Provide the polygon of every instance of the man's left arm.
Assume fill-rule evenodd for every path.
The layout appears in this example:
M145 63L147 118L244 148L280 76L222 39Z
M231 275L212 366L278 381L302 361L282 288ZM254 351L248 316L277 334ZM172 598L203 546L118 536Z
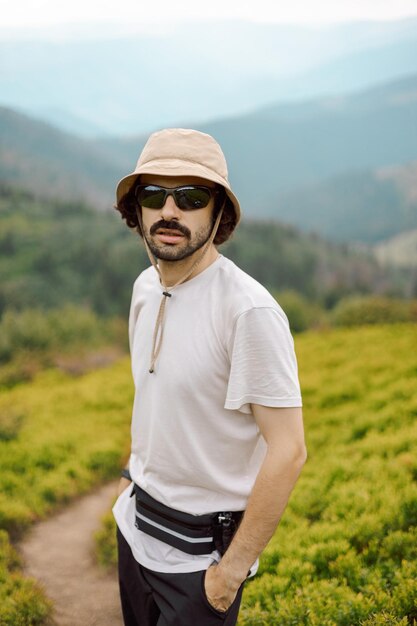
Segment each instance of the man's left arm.
M248 571L259 556L273 535L285 508L306 459L306 452L301 408L274 408L253 404L251 410L267 445L267 451L253 487L243 519L228 549L219 564L211 567L207 570L205 582L207 597L214 607L220 610L226 610L233 601L242 582L246 579Z

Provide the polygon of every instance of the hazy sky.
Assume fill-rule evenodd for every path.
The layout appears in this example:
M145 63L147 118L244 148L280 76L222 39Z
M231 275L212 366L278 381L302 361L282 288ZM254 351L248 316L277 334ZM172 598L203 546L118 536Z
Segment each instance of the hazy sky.
M172 21L182 21L192 19L238 18L254 21L309 23L320 23L349 20L366 19L394 19L417 14L417 0L204 0L117 0L67 0L63 2L56 0L0 0L0 27L40 27L49 25L97 21L108 22L115 21L119 22L132 21L138 25L151 22Z

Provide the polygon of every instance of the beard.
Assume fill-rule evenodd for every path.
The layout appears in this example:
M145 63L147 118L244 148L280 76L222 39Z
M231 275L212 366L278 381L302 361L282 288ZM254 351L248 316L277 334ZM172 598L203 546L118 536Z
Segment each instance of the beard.
M151 251L157 259L165 261L179 261L187 258L203 247L210 237L213 227L212 223L202 227L192 235L191 231L186 227L176 222L162 220L151 226L150 230L144 229L144 236ZM185 241L178 244L168 244L156 241L153 236L159 228L176 230L181 232L185 237Z

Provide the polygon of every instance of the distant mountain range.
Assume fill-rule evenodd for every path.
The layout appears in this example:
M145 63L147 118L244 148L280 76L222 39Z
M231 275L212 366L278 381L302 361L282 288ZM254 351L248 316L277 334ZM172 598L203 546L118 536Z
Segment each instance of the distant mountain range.
M68 199L82 198L102 209L111 203L114 182L117 177L117 161L104 158L99 148L91 142L65 133L44 122L32 119L10 109L0 108L0 181L19 186L43 197Z
M230 177L247 217L274 218L340 241L379 242L417 226L417 194L416 190L417 158L417 74L363 92L342 97L322 98L306 102L264 107L251 114L193 126L215 135L225 151L230 169ZM115 185L119 178L133 170L139 153L146 139L146 135L96 140L81 139L9 109L0 110L0 180L27 188L43 196L68 198L83 197L99 208L113 203Z
M412 18L391 22L356 22L310 27L255 23L240 21L189 23L122 36L116 24L114 34L107 32L103 35L99 24L93 24L77 34L52 30L34 38L33 31L19 36L1 30L0 56L1 60L0 103L54 123L63 129L84 136L135 134L163 126L193 125L198 122L248 113L268 103L300 101L332 94L348 93L417 72L417 18Z
M245 197L246 208L255 205L258 212L280 217L279 209L276 205L276 198L281 194L310 185L347 172L379 168L388 165L404 164L416 159L417 155L417 75L360 93L343 97L326 98L293 105L279 105L262 109L249 115L212 123L203 127L220 139L231 161L231 176ZM261 197L252 180L262 181Z
M413 190L417 174L417 161L406 165L372 170L351 171L311 185L307 185L291 192L277 196L272 208L281 221L290 223L305 231L315 232L335 241L362 241L370 244L388 239L398 233L417 227L417 197Z

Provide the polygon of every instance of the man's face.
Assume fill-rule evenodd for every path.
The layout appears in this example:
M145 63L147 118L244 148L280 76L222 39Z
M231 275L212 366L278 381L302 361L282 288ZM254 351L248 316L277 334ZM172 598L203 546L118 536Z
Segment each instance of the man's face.
M184 211L177 207L173 196L169 194L164 205L161 209L150 209L145 207L141 208L143 230L150 249L156 258L166 261L178 261L190 256L204 245L209 238L213 227L213 219L214 199L212 198L206 207L190 211ZM215 189L215 184L202 178L186 176L165 177L147 174L140 177L140 184L151 184L169 188L192 184L201 185Z

